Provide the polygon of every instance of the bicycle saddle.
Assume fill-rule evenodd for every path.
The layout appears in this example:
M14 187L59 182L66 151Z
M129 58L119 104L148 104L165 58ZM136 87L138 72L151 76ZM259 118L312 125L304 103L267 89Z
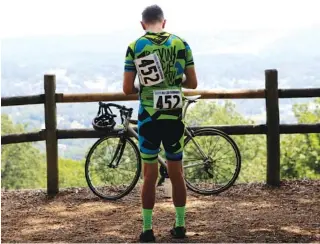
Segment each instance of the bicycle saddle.
M194 96L185 96L184 98L189 101L192 102L193 102L200 98L202 96L200 95L196 95Z

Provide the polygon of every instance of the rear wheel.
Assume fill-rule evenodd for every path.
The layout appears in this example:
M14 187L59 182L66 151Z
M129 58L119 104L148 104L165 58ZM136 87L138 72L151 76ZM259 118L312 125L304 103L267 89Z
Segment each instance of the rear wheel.
M223 132L215 129L203 129L194 132L192 137L188 136L185 140L184 154L183 159L184 175L187 187L191 190L197 193L206 195L217 194L227 189L234 184L239 174L241 166L241 156L237 146L233 139Z
M139 178L141 171L141 162L139 150L134 142L130 138L116 135L114 136L109 136L99 139L91 148L86 158L85 169L85 176L89 187L93 193L103 199L110 200L116 200L121 198L128 194L135 186Z

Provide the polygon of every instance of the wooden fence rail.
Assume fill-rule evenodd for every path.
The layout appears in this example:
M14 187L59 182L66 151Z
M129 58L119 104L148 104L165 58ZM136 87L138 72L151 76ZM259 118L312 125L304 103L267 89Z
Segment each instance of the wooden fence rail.
M320 97L320 88L296 89L278 89L278 71L274 70L265 70L265 89L249 90L234 90L230 91L216 90L202 90L184 91L185 96L197 95L201 95L201 99L265 99L266 105L266 124L254 125L218 126L197 127L193 129L210 128L214 128L219 129L231 135L245 135L266 134L267 144L267 167L266 184L274 186L280 186L280 134L309 133L320 133L320 123L312 124L279 124L279 98L299 98ZM37 132L19 134L1 135L2 144L20 143L46 140L47 168L47 194L54 195L59 192L58 163L58 139L93 138L99 138L106 134L92 129L83 129L63 130L57 129L56 103L63 103L91 102L106 101L129 101L138 100L138 95L131 95L127 96L122 93L80 94L64 94L55 92L56 86L55 75L44 75L44 94L30 96L6 97L1 97L1 106L11 106L37 104L44 104L45 110L45 129Z
M212 128L221 130L230 135L252 135L267 134L267 127L264 123L259 125L244 125L230 126L220 125L214 126L192 127L191 128L196 130L206 128ZM46 139L45 130L40 130L42 131L36 132L17 134L13 134L5 135L1 137L1 144L8 144L28 142L42 141ZM57 139L70 139L93 138L99 138L106 134L105 133L96 131L92 129L75 129L63 130L57 129ZM315 124L283 124L279 126L279 134L290 134L313 133L320 133L320 122Z
M102 93L72 94L68 94L56 93L56 103L72 103L87 102L110 101L133 101L138 100L138 95L129 95L127 96L122 93L118 92L119 93ZM202 95L201 99L261 99L265 98L265 90L258 89L256 90L231 90L233 91L213 90L206 91L200 90L190 91L186 91L183 93L187 96L197 95L201 94ZM29 96L9 97L5 97L1 98L1 106L16 106L21 105L44 104L44 94L40 94L38 95ZM309 88L305 89L278 89L278 98L302 98L319 97L320 92L320 88Z

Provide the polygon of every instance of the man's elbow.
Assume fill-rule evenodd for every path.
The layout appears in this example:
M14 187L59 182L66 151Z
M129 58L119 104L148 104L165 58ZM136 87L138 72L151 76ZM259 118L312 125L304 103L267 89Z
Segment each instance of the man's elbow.
M196 89L197 87L197 83L198 82L194 83L191 85L191 89Z
M133 92L131 90L124 86L123 89L124 94L127 95L131 94Z
M196 89L198 84L197 81L198 80L195 80L189 84L189 88L192 89Z

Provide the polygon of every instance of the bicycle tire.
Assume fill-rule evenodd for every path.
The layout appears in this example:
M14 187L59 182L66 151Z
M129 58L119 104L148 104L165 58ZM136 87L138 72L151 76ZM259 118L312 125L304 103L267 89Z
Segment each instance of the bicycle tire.
M141 172L141 161L140 154L139 150L137 146L131 138L118 135L109 135L111 136L107 136L103 137L96 141L90 149L87 155L85 165L85 177L88 185L91 191L97 196L105 200L117 200L125 196L130 193L137 183L139 179ZM133 179L131 183L119 194L114 196L110 196L103 194L98 190L97 189L92 182L90 175L90 171L89 169L91 161L91 157L98 146L110 138L119 138L119 140L124 140L126 144L124 144L126 148L122 148L122 150L120 150L120 155L121 153L119 160L122 158L124 150L128 149L127 146L128 145L132 146L132 148L135 154L137 162L136 163L136 171Z
M232 186L235 182L238 177L239 174L241 169L241 155L237 145L231 137L225 133L221 131L216 129L212 129L208 128L209 129L205 129L197 130L193 132L192 136L187 136L185 139L185 145L184 147L185 149L189 142L192 142L191 138L195 138L198 136L204 136L202 135L211 136L219 136L225 139L232 147L234 151L236 159L236 166L231 179L224 185L223 186L213 190L206 190L200 189L195 185L190 182L186 177L186 170L184 170L184 176L187 188L192 191L199 194L206 195L211 195L218 194L226 190ZM184 163L184 168L188 167Z

